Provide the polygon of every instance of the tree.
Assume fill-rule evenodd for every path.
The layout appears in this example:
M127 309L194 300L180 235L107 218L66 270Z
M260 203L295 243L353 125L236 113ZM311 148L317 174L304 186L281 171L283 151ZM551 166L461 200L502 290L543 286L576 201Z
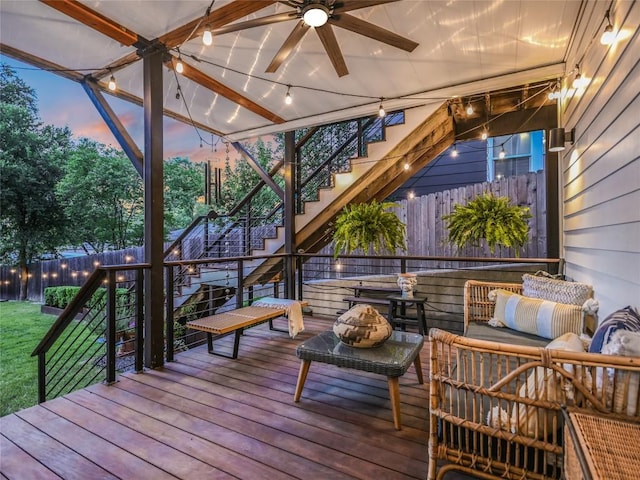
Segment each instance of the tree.
M177 157L165 161L164 168L164 209L165 233L170 231L187 227L196 215L196 209L200 202L204 202L204 172L201 164L194 164L186 158Z
M224 171L224 179L221 190L224 209L227 213L241 201L260 180L258 173L243 159L237 160L233 169L227 159ZM276 161L282 158L283 152L283 140L276 138L276 145L259 139L253 144L248 144L244 147L267 173ZM253 218L265 217L279 201L278 195L268 186L264 186L252 199L251 206L251 214ZM285 184L281 175L277 175L274 179L281 187Z
M102 252L106 250L116 250L134 246L142 245L144 237L144 208L143 183L130 161L123 152L86 138L81 138L70 155L64 167L65 173L57 188L58 194L64 203L64 210L73 225L67 237L67 243L72 246L81 247L88 253Z
M0 235L0 256L4 262L17 263L20 273L20 300L27 298L28 264L46 253L54 251L63 238L65 227L65 217L55 192L55 185L62 175L61 163L69 148L71 134L69 130L42 125L39 119L36 93L6 65L2 64L0 74L0 224L2 228Z

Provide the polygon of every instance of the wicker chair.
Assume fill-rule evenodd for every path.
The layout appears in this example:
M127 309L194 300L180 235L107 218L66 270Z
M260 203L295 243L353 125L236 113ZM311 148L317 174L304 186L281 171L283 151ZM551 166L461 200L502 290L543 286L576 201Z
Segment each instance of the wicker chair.
M640 397L630 386L640 378L640 360L636 358L546 349L539 346L526 346L469 338L433 328L430 332L431 360L429 466L428 479L442 478L449 470L457 470L480 478L543 479L561 479L563 467L563 452L562 405L567 406L568 411L594 413L611 418L640 422ZM486 322L491 316L494 307L487 297L488 292L495 288L504 288L519 292L520 284L501 284L470 281L465 286L465 329L474 322ZM536 434L517 422L519 415L525 415ZM505 422L499 423L499 411L503 412Z

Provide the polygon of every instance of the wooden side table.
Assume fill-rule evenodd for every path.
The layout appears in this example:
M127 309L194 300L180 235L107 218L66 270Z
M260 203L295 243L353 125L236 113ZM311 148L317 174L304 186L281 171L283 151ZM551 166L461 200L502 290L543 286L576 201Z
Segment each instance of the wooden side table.
M565 445L564 468L564 475L567 480L583 479L588 480L634 480L640 477L640 424L617 420L601 416L581 413L569 413L565 418L565 428L564 437Z

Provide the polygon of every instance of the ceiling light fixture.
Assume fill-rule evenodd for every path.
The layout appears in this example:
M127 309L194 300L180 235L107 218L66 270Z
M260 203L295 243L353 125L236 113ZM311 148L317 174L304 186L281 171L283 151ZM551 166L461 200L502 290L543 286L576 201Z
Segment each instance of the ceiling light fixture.
M610 20L610 10L606 10L605 19L607 20L607 24L600 38L600 43L603 45L610 45L614 42L616 37L613 30L614 30Z
M383 105L383 99L381 96L380 101L380 103L378 111L378 116L382 118L385 117L386 113L384 108Z
M209 26L207 26L203 34L202 39L204 45L207 46L211 46L213 42L213 36Z
M115 78L112 73L111 75L108 84L108 86L109 90L114 91L117 89L117 86Z
M291 86L289 84L287 87L287 90L284 101L286 105L288 105L292 104L293 100L291 94L290 95L290 90Z
M311 27L317 28L322 26L326 24L329 18L330 11L328 7L320 3L312 3L302 8L302 16L304 23Z

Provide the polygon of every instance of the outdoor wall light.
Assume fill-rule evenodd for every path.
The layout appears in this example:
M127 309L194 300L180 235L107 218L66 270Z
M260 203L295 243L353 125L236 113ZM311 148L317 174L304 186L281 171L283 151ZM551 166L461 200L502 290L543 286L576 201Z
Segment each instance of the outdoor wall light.
M572 129L566 133L564 128L554 128L550 130L549 141L549 146L548 151L553 152L559 152L565 150L565 143L569 142L573 144L575 140L575 129Z

